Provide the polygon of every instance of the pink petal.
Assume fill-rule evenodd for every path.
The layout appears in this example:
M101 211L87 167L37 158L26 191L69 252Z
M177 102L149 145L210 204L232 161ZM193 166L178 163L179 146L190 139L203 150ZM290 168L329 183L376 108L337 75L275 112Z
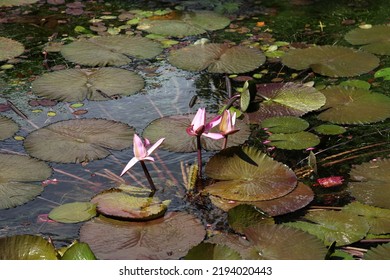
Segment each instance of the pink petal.
M160 146L165 139L166 138L162 138L160 139L153 145L148 149L147 154L148 156L153 153L154 150L159 146Z
M205 132L209 131L212 128L219 124L221 121L222 116L219 115L215 117L209 122L205 125Z
M220 133L203 133L202 135L209 138L216 140L218 140L224 138L224 137L225 136Z
M133 143L133 152L136 158L141 159L147 156L147 152L143 142L142 143L142 139L136 134L134 134Z
M198 128L205 125L206 113L205 108L199 108L196 114L191 123L192 126L194 131L198 130Z
M120 176L123 176L124 174L125 173L139 161L140 160L135 157L133 157L127 164L121 173Z

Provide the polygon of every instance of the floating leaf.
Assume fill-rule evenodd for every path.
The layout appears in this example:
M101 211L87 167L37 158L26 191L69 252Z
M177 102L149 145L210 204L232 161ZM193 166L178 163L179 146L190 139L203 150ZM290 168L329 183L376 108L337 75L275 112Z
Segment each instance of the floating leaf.
M248 226L252 226L258 223L274 224L274 220L268 216L268 215L252 205L246 204L241 204L233 208L228 211L228 222L230 227L235 231L239 233L242 233L244 229L248 227Z
M207 70L212 73L242 73L251 71L257 68L265 62L265 56L257 49L240 46L230 46L226 44L220 44L212 43L214 44L196 45L188 46L171 52L168 58L170 63L179 68L190 71L198 71Z
M17 235L13 236L5 237L0 238L0 260L57 260L57 254L55 249L52 243L50 243L41 236L27 235Z
M110 153L108 149L120 150L131 147L134 130L126 124L114 121L102 119L74 119L72 120L67 120L54 123L34 131L27 136L24 144L26 151L32 156L44 160L63 163L71 163L86 162L107 157Z
M0 37L0 50L1 48L0 57L0 61L2 61L10 59L18 56L22 54L25 50L23 44L11 39L3 37ZM0 6L2 6L1 0L0 2Z
M296 83L273 83L269 84L257 84L257 97L262 100L259 106L259 110L249 114L249 116L251 123L258 123L258 122L271 117L280 116L301 116L311 111L316 110L323 106L326 100L324 95L313 87L311 87Z
M8 138L14 135L19 129L19 125L9 118L4 116L0 116L0 140L3 140Z
M262 128L267 128L267 131L274 133L293 133L302 131L308 128L310 124L306 121L300 118L291 116L282 116L280 117L276 117L268 118L264 120L260 124Z
M345 131L346 133L346 128L343 127L338 125L327 124L323 124L316 127L314 127L314 129L317 133L325 135L336 135L343 134Z
M225 246L232 249L240 254L241 257L246 260L251 259L252 255L251 253L252 251L252 246L253 246L246 238L244 239L241 235L237 235L225 233L219 233L205 240L204 242L220 245Z
M380 55L390 55L390 25L375 25L368 29L357 28L348 32L344 37L346 41L353 45L364 45L360 47L366 51L372 53Z
M326 103L322 109L327 109L317 116L321 120L339 124L360 124L378 122L390 117L390 98L385 95L369 91L364 89L343 87L330 87L321 91L326 97Z
M147 38L133 36L119 35L111 36L93 37L89 39L82 39L63 46L61 49L61 53L64 57L66 59L75 63L88 66L105 66L109 65L114 66L120 66L125 65L131 62L131 60L128 56L134 57L140 59L150 59L158 55L162 50L161 44L158 43Z
M124 219L145 220L154 219L163 215L167 209L167 202L161 202L157 197L141 196L128 190L125 188L108 189L93 197L91 202L97 204L97 211L105 215L116 217Z
M165 139L160 148L176 152L193 152L197 150L196 137L189 136L186 132L186 128L191 125L191 122L195 115L193 114L186 115L177 115L159 118L151 122L145 129L143 133L143 137L148 138L152 143L165 136ZM245 120L236 119L236 127L240 130L236 133L229 136L228 147L244 143L248 138L250 134L250 130ZM212 139L202 136L201 141L202 148L209 150L220 150L223 143L223 139L217 140ZM211 132L218 132L218 125L211 130ZM207 121L211 120L210 116Z
M350 48L338 46L315 46L310 48L300 49L292 49L285 54L282 58L282 63L293 69L300 70L311 68L316 73L327 76L334 77L344 77L357 76L368 72L379 66L379 60L375 55Z
M295 188L297 181L296 177L292 170L283 164L273 160L273 159L260 151L252 147L231 147L221 151L213 156L206 165L205 171L207 176L218 181L215 183L206 187L204 192L230 200L249 201L268 200L285 195Z
M294 133L275 133L271 135L267 138L271 142L266 145L274 146L278 148L290 150L300 150L316 146L321 142L318 136L312 133L304 131Z
M363 259L366 260L390 260L390 243L385 243L387 244L382 244L370 249L364 254Z
M252 259L263 260L324 260L327 250L320 240L314 236L303 231L287 227L287 226L277 224L273 225L263 224L258 224L258 225L245 229L244 233L252 245L251 253Z
M189 249L198 244L204 239L206 232L201 223L197 218L190 214L175 212L170 212L163 217L149 221L143 222L131 222L108 219L101 217L89 221L82 226L80 232L80 241L88 244L98 259L112 259L116 260L123 259L139 259L143 260L148 259L178 259L186 255Z
M94 203L86 202L73 202L69 203L63 204L51 210L48 216L49 218L58 222L65 223L77 223L89 220L96 215L96 206Z
M64 254L61 258L61 260L96 260L95 256L91 250L88 244L80 242L75 242L68 248L67 249Z
M242 259L239 253L232 249L227 246L223 245L208 243L203 243L203 242L198 245L190 249L188 253L184 258L186 260L238 260Z
M377 78L384 78L384 80L390 80L390 67L385 67L387 68L383 68L375 72L374 77Z
M45 163L29 157L20 155L0 154L0 209L5 209L21 205L33 199L43 191L43 186L27 182L33 182L45 180L51 175L52 171L50 167Z
M86 99L95 100L107 100L119 95L127 96L136 93L144 87L144 81L142 77L133 72L122 69L107 67L98 69L74 69L60 70L55 72L47 73L35 80L32 84L32 89L35 94L57 100L64 101L82 101Z
M352 87L365 89L369 90L371 86L371 84L369 82L361 80L354 79L352 80L347 80L340 83L339 85L345 87Z
M175 11L168 17L164 16L159 18L157 17L150 19L142 19L137 28L144 31L168 36L175 36L177 37L201 34L210 31L221 29L227 26L231 22L228 18L211 11L195 11L187 12Z
M360 202L374 206L386 208L390 208L390 172L389 174L390 166L390 159L381 159L383 160L371 161L353 167L350 173L350 181L348 184L348 191Z

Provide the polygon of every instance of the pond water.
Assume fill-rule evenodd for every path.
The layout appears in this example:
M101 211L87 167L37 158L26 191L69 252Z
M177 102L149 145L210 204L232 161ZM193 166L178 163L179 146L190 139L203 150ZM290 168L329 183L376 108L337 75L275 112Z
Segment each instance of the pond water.
M0 112L19 124L20 129L14 136L0 142L0 153L26 154L22 140L37 129L62 120L81 118L102 118L127 123L140 135L150 122L161 117L179 114L195 113L198 108L205 107L209 113L217 113L226 101L225 75L205 72L190 72L176 68L166 60L167 53L176 46L167 47L157 58L132 63L121 68L135 71L145 79L145 88L136 94L116 100L98 101L82 101L85 114L76 116L71 105L77 102L59 102L53 105L33 107L29 101L38 99L31 90L31 83L46 71L42 49L50 38L59 41L82 36L74 29L81 26L89 30L90 19L112 15L117 16L126 11L138 9L151 10L175 9L179 6L188 9L195 7L220 12L229 17L232 21L228 28L176 39L179 47L206 37L216 43L228 42L252 44L256 41L264 45L278 41L299 44L333 45L350 46L343 38L344 34L357 26L365 24L390 24L390 5L387 0L377 1L360 0L348 1L282 0L270 1L124 1L97 0L93 1L81 1L85 6L80 15L74 15L65 4L50 4L57 1L44 1L28 6L0 8L0 36L20 41L27 50L15 61L1 62L0 66L6 64L12 64L14 68L0 70L0 103L11 102L29 118L23 118L11 110ZM35 199L17 207L0 210L0 237L21 234L38 234L52 239L56 247L67 245L79 238L79 230L83 223L71 224L57 223L44 218L54 208L62 204L79 201L88 201L100 191L115 187L124 182L131 185L148 185L140 164L133 167L129 174L119 178L120 171L133 155L132 148L120 151L114 151L106 158L84 164L72 163L68 164L50 163L53 170L51 178L57 180L44 186L44 191ZM330 165L321 167L317 177L343 176L345 180L343 186L333 189L313 188L316 195L310 206L340 207L352 200L345 189L351 167L375 158L388 156L390 147L389 119L381 122L348 126L348 131L345 135L324 137L316 150L318 160L335 155L327 160ZM168 210L186 211L198 216L211 231L226 230L226 213L210 205L196 205L185 199L188 167L196 162L196 153L175 153L159 149L155 154L156 162L148 165L152 177L159 190L155 196L172 200ZM257 83L300 81L314 81L316 86L337 84L348 78L330 78L307 71L297 71L283 66L277 58L268 57L268 61L257 69L244 75L262 74ZM247 142L258 147L277 160L286 164L296 171L306 169L309 150L290 151L277 148L273 150L261 143L267 138L264 131L253 125L252 133ZM390 96L390 81L382 80L372 81L373 71L354 78L365 81L369 81L376 92ZM58 53L47 53L47 63L48 67L73 68L73 64L67 61ZM114 28L123 25L123 21L114 18L103 20L105 26ZM300 173L301 179L310 186L314 185L316 176ZM304 212L296 212L276 218L282 221L290 221ZM390 67L390 56L380 56L380 68ZM304 116L313 126L319 122L312 113ZM233 91L243 86L243 82L232 80ZM203 157L205 163L215 152L205 151ZM195 95L197 99L193 108L188 105ZM133 26L128 28L139 33Z

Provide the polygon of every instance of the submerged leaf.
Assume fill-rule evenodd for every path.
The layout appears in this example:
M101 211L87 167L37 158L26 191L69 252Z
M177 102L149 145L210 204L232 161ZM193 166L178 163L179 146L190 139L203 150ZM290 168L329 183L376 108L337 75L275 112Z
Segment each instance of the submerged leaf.
M25 50L23 44L17 41L8 38L2 37L0 37L0 50L1 48L0 57L0 61L2 61L10 59L18 56L22 54ZM1 0L0 2L0 6L2 6Z
M360 47L366 51L376 54L381 55L390 55L390 25L375 25L368 29L357 28L350 31L344 37L346 41L353 45L364 45Z
M32 156L44 160L63 163L71 163L86 162L107 157L110 153L108 149L120 150L131 147L134 130L127 124L109 120L101 119L74 119L54 123L30 133L26 138L24 143L26 151Z
M4 116L0 116L0 140L3 140L8 138L14 135L19 129L19 128L18 124L13 121L13 120L9 118Z

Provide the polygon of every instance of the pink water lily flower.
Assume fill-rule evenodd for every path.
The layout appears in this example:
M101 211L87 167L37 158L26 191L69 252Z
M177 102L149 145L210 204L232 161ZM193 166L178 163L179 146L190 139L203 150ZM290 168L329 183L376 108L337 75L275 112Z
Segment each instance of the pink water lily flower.
M159 140L153 145L148 149L147 149L150 145L150 141L147 139L143 142L141 138L136 134L134 134L133 143L133 148L134 156L127 164L121 173L120 177L121 176L125 173L138 162L145 161L154 161L154 158L150 156L157 147L161 145L161 143L166 139L164 138L159 139Z
M232 113L234 114L232 115L229 110L225 110L223 113L221 121L219 125L220 133L225 136L232 134L233 134L239 131L239 129L236 129L235 126L236 116L236 112Z
M221 116L219 115L212 119L210 122L206 123L206 112L205 108L199 108L189 127L187 127L186 131L188 135L193 136L200 136L202 135L216 140L221 139L225 136L219 133L213 133L209 132L212 128L218 125L221 121Z

